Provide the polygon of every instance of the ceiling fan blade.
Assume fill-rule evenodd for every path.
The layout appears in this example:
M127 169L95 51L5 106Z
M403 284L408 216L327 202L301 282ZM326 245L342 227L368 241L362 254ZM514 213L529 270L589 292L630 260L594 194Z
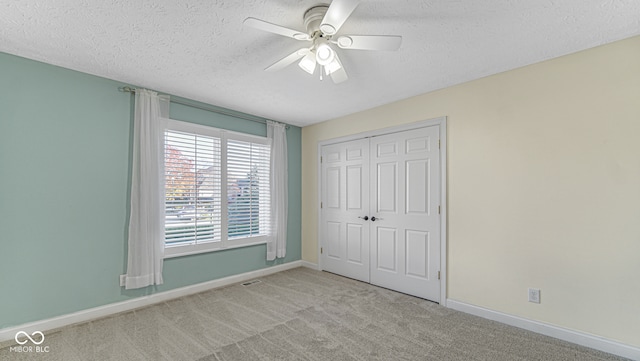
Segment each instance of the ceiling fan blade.
M347 19L355 9L359 3L359 0L333 0L321 22L320 29L325 35L332 35L336 34Z
M382 35L362 36L351 35L347 36L340 36L335 43L342 49L372 50L397 51L402 43L402 36L388 36Z
M265 71L269 71L272 72L280 70L293 63L304 56L309 53L309 48L302 48L292 53L280 60L265 69Z
M337 54L335 54L335 58L334 61L336 61L340 66L338 69L330 73L330 75L334 83L337 84L345 81L349 79L343 65L342 64Z
M260 30L273 33L284 36L292 38L298 40L311 40L308 34L303 32L288 28L261 20L254 18L250 17L244 20L244 25Z

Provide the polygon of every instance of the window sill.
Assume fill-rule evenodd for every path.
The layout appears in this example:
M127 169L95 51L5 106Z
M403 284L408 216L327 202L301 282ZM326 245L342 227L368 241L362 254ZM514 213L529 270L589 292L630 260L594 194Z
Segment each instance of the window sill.
M165 252L164 259L174 258L198 254L214 252L245 247L258 245L267 243L267 237L263 236L258 237L254 237L241 240L235 240L224 242L215 242L192 245L177 246L165 248Z

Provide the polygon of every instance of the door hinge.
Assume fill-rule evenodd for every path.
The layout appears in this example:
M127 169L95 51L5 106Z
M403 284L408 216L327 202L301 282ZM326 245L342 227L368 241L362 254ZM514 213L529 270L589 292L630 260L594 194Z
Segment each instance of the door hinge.
M441 278L441 273L442 272L438 271L438 280L442 279Z
M323 207L323 202L321 202L321 210Z
M441 206L438 206L438 212L440 215L441 211Z
M321 155L321 163L323 163L323 157Z
M323 248L321 246L321 254L323 254Z
M441 146L441 141L439 138L438 143L438 147L440 150Z

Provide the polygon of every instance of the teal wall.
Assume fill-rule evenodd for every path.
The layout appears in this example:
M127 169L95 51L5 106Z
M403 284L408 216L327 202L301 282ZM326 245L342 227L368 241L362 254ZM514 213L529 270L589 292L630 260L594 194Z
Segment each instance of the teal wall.
M301 259L301 128L291 126L287 133L289 156L289 217L287 257L273 262L265 262L266 246L260 245L164 260L164 284L160 287L126 291L119 286L119 275L125 273L126 261L132 126L132 95L116 90L122 83L5 54L0 52L0 328L8 327L202 282ZM262 124L172 103L171 118L264 136L267 128Z

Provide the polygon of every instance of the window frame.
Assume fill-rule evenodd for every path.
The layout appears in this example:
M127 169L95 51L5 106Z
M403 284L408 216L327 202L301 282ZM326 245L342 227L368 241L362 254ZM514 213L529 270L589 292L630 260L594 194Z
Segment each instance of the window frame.
M249 134L236 132L199 124L166 118L163 118L163 124L162 139L163 189L165 189L165 175L164 170L165 156L164 152L165 146L165 133L167 130L188 133L210 137L220 138L221 193L221 240L216 242L208 242L192 244L175 245L167 246L165 234L163 234L164 254L164 258L171 258L244 247L267 243L269 236L264 234L253 236L228 238L228 197L227 140L234 140L258 144L269 145L270 143L268 138ZM163 197L167 192L163 190ZM162 222L166 225L166 218ZM163 203L166 204L166 197ZM165 211L162 215L166 215Z

